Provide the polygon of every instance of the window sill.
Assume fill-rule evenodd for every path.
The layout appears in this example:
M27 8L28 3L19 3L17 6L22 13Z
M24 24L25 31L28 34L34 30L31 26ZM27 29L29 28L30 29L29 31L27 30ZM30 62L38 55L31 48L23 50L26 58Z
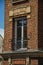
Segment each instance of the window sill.
M16 4L19 3L29 1L27 0L16 0L18 1L13 1L12 4Z
M28 49L26 48L22 48L15 50L16 51L26 51Z

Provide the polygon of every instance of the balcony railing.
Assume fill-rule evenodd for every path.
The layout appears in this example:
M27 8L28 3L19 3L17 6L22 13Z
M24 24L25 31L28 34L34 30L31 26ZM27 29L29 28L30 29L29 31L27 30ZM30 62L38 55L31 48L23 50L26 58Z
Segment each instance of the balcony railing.
M22 2L25 2L29 0L13 0L12 3L15 4Z

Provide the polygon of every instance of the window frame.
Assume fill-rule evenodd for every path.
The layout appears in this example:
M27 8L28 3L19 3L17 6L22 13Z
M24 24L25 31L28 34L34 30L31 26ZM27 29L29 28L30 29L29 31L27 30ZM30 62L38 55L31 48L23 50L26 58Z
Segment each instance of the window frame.
M27 39L26 40L23 40L24 34L23 34L24 31L23 31L23 29L25 26L23 25L23 19L24 19L24 17L22 18L15 19L15 46L14 47L15 50L17 50L18 48L17 48L17 42L21 41L21 47L19 49L21 49L21 48L27 48L27 47L24 47L25 45L23 43L27 42ZM18 21L18 19L21 19L22 22L21 30L22 30L22 33L21 33L21 40L17 41L17 21ZM27 26L27 18L25 17L25 20L26 20L26 26ZM26 33L28 32L26 31ZM27 28L26 28L27 29ZM24 46L23 46L24 45Z

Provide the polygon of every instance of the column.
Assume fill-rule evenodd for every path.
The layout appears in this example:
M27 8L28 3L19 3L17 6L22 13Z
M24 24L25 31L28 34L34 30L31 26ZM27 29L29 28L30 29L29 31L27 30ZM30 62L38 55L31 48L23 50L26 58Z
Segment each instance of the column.
M11 58L8 58L8 61L9 65L12 65L11 60Z
M28 57L26 57L26 65L30 65L30 58Z

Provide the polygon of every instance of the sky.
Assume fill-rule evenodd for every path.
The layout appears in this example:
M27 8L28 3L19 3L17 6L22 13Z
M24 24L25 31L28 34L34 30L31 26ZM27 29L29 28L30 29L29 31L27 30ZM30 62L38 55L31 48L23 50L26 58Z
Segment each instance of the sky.
M3 38L4 36L4 0L0 0L0 33L2 36Z

